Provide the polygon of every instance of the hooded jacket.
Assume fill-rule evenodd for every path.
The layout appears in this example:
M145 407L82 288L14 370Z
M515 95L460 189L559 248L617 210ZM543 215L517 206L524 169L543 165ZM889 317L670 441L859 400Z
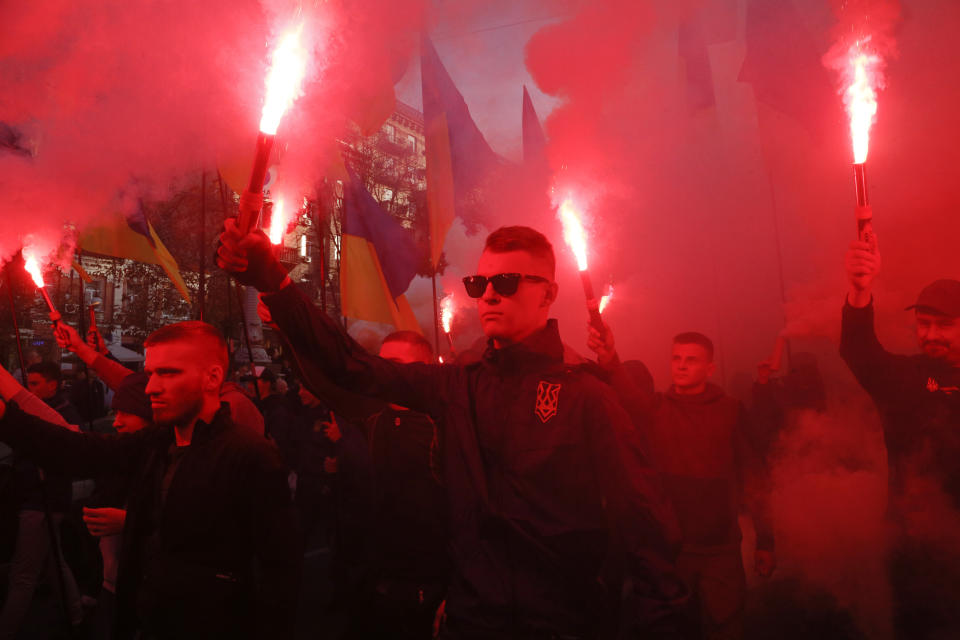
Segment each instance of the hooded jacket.
M672 386L665 394L635 385L620 365L611 374L611 382L633 417L644 438L654 466L662 475L663 485L680 523L685 551L708 552L739 548L741 537L738 521L740 506L746 506L754 521L758 549L772 551L774 547L773 523L769 505L769 482L766 466L759 454L758 437L743 405L725 394L720 387L709 383L702 393L694 395L677 394Z
M522 343L501 349L489 348L480 362L468 366L397 364L368 354L313 304L294 284L264 298L273 318L291 344L307 386L321 394L325 377L351 391L431 415L443 430L443 473L450 527L448 547L453 569L446 610L453 637L503 637L510 634L559 634L593 638L612 615L607 604L619 599L621 578L626 595L620 633L638 637L653 628L671 625L685 590L672 573L672 538L653 475L635 438L635 431L609 387L581 367L564 364L562 345L555 320Z

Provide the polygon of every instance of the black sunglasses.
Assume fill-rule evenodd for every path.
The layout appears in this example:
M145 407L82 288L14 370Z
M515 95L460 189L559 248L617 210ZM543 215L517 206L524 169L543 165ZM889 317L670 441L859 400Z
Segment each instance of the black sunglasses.
M501 296L513 296L517 291L521 280L535 282L550 283L549 279L538 276L515 273L501 273L489 277L480 275L476 275L464 277L463 281L467 294L473 298L479 298L483 296L486 290L488 283L493 285L494 291Z

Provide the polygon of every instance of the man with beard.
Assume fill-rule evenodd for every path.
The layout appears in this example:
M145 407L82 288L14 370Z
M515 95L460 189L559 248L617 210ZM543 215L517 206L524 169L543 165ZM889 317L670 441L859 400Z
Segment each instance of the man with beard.
M130 486L117 581L117 637L153 639L196 638L280 638L292 636L293 611L299 580L299 544L284 471L276 452L262 437L234 426L219 396L227 365L226 344L217 330L204 322L183 322L157 329L145 342L146 393L150 399L154 424L129 435L103 436L73 433L24 413L15 402L0 406L0 439L46 467L78 477L111 472L126 476Z
M876 242L855 241L845 256L850 288L843 310L840 353L859 382L873 399L881 416L888 456L889 476L889 514L895 534L888 565L894 594L894 626L897 637L915 639L960 637L960 551L960 540L948 524L960 506L960 310L960 280L940 279L923 288L915 304L907 308L915 313L917 339L923 354L909 356L892 354L881 346L874 329L873 283L880 270L881 261Z
M476 299L488 346L482 361L466 367L396 362L368 354L291 282L262 231L240 236L235 220L227 220L218 255L219 265L262 292L272 317L290 342L307 385L315 385L314 376L323 376L349 390L431 415L442 428L442 466L450 524L451 583L447 593L445 639L596 638L613 626L623 637L675 637L677 607L685 592L672 567L672 531L663 523L664 507L630 421L610 389L582 366L567 363L557 324L548 314L558 292L552 246L542 234L528 227L504 227L489 235L476 274L463 280L468 295Z

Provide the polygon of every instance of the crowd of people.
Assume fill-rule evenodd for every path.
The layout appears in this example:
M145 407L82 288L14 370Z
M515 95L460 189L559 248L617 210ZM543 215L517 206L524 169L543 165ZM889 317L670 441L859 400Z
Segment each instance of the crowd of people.
M468 640L480 639L743 638L747 589L739 518L749 515L757 536L751 569L763 580L777 572L769 459L788 411L824 409L824 385L814 364L799 362L789 378L771 378L770 363L761 367L749 408L710 381L716 365L712 341L700 332L679 332L672 342L671 387L659 393L645 364L619 358L612 326L589 328L589 360L564 344L550 310L558 291L553 250L545 236L530 227L504 227L489 235L475 275L464 278L465 293L476 299L486 344L451 363L438 365L430 343L414 331L388 334L376 355L365 350L293 284L261 232L242 236L228 219L218 250L218 265L261 294L260 314L281 336L292 368L267 367L232 376L225 339L214 327L196 320L164 326L146 339L144 371L132 371L106 354L96 336L83 336L61 321L54 326L57 343L87 365L75 406L60 387L59 365L40 361L13 375L0 368L0 440L13 449L14 465L7 491L16 498L17 533L0 621L0 638L17 638L41 584L53 594L65 637L141 639L326 637ZM960 281L940 280L923 289L914 308L922 355L896 356L882 349L873 328L872 283L880 268L877 245L857 242L846 256L850 288L843 311L841 354L882 415L890 468L891 577L897 638L947 638L960 632L958 575L910 537L905 486L919 469L940 483L951 500L960 501L960 472L955 462L960 440ZM79 511L87 561L71 564L64 533L72 510L71 481L93 479ZM103 410L99 379L110 389L114 434L93 433L82 425ZM321 621L320 630L303 626L309 610ZM319 565L325 589L308 588Z

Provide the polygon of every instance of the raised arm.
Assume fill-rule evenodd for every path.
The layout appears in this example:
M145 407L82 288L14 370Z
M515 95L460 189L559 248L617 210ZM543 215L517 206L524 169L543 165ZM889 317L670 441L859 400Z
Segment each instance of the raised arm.
M636 427L643 428L654 409L656 396L652 378L645 366L635 360L632 364L637 365L632 372L621 361L615 348L615 343L612 330L604 323L602 332L588 324L588 347L597 354L598 363L607 376L607 382L615 391L621 404L627 411Z
M50 472L73 477L93 477L105 471L126 473L140 463L141 453L150 429L143 430L135 434L108 436L80 433L68 430L61 425L48 422L27 413L16 404L0 400L0 440L22 455Z
M8 402L15 402L24 412L73 431L80 431L78 425L69 425L60 414L21 385L19 381L5 369L0 366L0 398Z
M873 283L879 272L881 263L879 251L875 243L853 242L846 256L846 265L850 288L842 314L840 354L865 390L880 403L889 397L889 392L899 389L905 370L906 357L892 354L883 348L875 333L874 310L872 295Z
M288 340L309 388L317 387L316 376L311 381L311 372L320 372L335 384L353 392L402 405L415 410L436 415L440 411L446 379L445 367L420 364L397 364L369 354L324 313L291 281L273 253L269 240L259 231L239 237L235 220L227 219L218 252L218 264L243 283L254 287L265 294L263 298L273 319Z
M100 351L96 349L82 339L77 331L63 322L59 322L56 327L54 333L59 346L72 352L99 375L108 387L115 390L124 379L133 372L118 362L108 358Z

